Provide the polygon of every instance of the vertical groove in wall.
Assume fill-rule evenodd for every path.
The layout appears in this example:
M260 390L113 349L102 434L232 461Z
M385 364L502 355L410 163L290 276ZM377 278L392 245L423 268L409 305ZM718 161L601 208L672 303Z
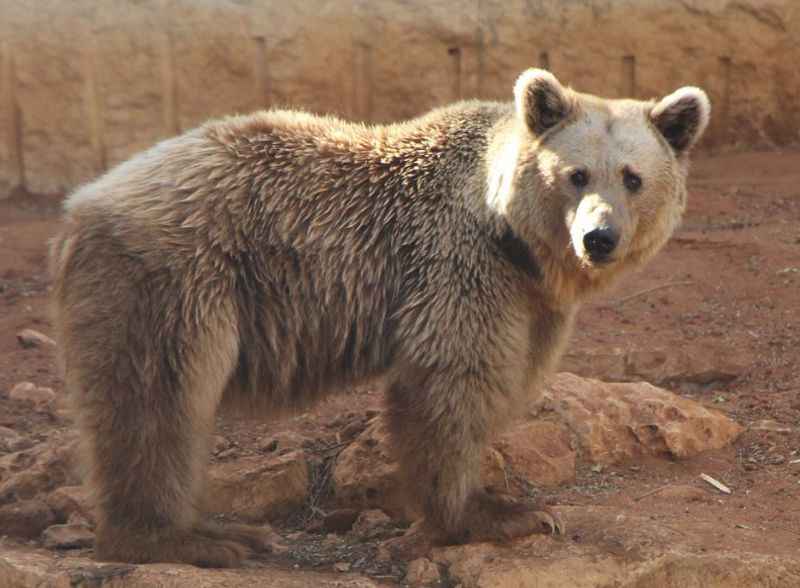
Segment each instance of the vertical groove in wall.
M461 47L450 47L448 50L448 54L451 64L452 96L452 100L459 100L462 98L463 90L463 68L462 51Z
M264 36L259 35L253 37L255 92L257 109L267 108L270 103L270 87L268 66L266 40Z
M162 116L164 132L167 135L175 135L180 133L180 128L178 116L178 100L177 83L174 59L174 43L170 33L166 32L160 35L160 50L162 97Z
M728 142L730 135L729 131L730 125L731 86L732 66L732 59L728 56L721 56L719 60L721 83L721 101L719 111L719 115L717 118L718 137L721 142Z
M548 51L541 51L539 54L539 67L546 70L550 71L551 64L550 63L550 57Z
M95 171L99 173L107 170L107 156L105 143L103 98L100 91L98 77L98 54L96 37L92 37L84 50L84 73L85 93L84 97L89 125L91 145L95 160Z
M624 97L635 97L637 94L636 67L636 58L632 55L626 55L622 57L622 80L621 95Z
M355 107L354 112L355 117L364 120L372 120L374 112L373 95L373 51L371 46L363 43L357 43L354 51L355 59L353 81L353 91Z
M11 168L14 187L20 187L24 189L26 184L25 177L21 115L16 93L16 76L13 51L10 42L3 42L0 48L0 87L2 91L0 106L0 116L5 117L5 125L8 130L7 143L7 151L9 155L9 167Z

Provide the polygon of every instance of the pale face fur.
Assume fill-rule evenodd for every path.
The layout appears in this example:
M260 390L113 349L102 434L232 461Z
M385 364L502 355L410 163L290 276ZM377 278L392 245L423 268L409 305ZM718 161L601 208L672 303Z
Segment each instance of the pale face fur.
M570 302L609 282L625 267L642 265L666 242L679 221L686 204L687 151L706 127L710 107L703 91L686 87L656 103L631 100L605 100L563 88L550 73L531 69L520 77L515 90L518 122L514 138L504 144L489 175L489 204L506 217L519 235L535 245L540 258L543 252L563 301ZM587 234L598 229L614 236L614 249L600 260L587 251ZM676 115L664 122L665 113Z

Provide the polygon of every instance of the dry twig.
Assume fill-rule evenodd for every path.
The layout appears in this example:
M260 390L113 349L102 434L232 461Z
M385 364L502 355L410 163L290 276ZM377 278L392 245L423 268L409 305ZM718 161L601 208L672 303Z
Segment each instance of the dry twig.
M646 289L622 298L610 304L613 306L619 306L633 299L659 290L677 286L692 285L694 281L677 281L663 284Z

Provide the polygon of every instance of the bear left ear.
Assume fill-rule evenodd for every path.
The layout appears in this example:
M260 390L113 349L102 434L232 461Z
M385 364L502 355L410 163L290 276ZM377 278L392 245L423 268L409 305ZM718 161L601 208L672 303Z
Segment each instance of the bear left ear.
M705 92L699 88L693 87L684 87L665 97L654 106L650 113L650 118L655 126L666 140L678 154L686 152L700 139L708 124L710 115L710 102Z
M529 69L522 73L515 84L514 91L516 111L521 120L525 121L532 133L539 135L568 117L572 109L572 103L565 89L553 74L545 70L537 69Z

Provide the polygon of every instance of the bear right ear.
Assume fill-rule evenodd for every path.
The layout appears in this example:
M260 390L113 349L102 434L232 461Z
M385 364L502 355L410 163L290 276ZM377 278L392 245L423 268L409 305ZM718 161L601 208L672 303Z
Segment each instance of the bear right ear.
M539 135L568 117L572 108L572 102L567 95L567 92L554 75L545 70L537 69L528 69L520 75L515 84L514 91L516 111L521 120L525 121L532 133Z

